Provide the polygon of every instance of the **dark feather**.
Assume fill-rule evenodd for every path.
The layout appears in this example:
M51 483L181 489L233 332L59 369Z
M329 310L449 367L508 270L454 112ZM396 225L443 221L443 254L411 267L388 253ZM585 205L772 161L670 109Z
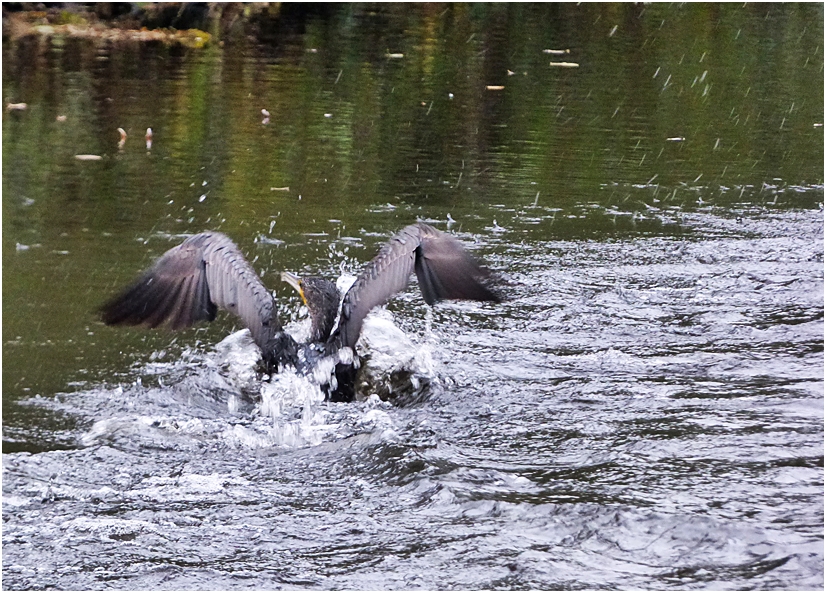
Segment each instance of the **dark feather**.
M281 327L274 311L272 296L263 285L255 272L232 241L221 233L209 232L196 235L167 251L133 284L100 308L102 320L109 325L143 325L155 327L165 324L173 329L182 329L200 321L213 321L218 307L237 314L250 330L257 344L263 348Z
M422 222L406 227L384 244L375 258L366 266L344 298L338 334L341 345L353 347L358 339L364 319L371 309L384 303L407 286L411 275L415 271L426 302L431 305L443 299L464 299L499 302L500 298L480 282L487 274L464 248L458 240Z

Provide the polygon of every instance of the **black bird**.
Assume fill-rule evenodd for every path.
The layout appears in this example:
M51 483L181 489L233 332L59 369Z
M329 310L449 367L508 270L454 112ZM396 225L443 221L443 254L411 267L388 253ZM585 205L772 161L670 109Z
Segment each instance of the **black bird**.
M309 343L326 343L331 335L339 312L341 295L335 283L323 278L313 276L302 278L289 272L281 272L281 279L291 285L298 293L308 310L311 320L311 326Z
M312 322L311 337L307 344L298 344L283 328L277 315L273 297L235 244L221 232L206 232L195 235L165 253L131 285L100 308L101 318L108 325L140 325L155 327L165 324L172 329L182 329L200 321L213 321L219 308L232 312L244 322L261 351L265 369L271 374L288 365L307 373L323 357L332 355L344 347L354 348L368 312L405 288L414 270L425 300L430 306L442 299L460 299L500 302L500 297L482 283L488 274L454 237L423 223L417 223L406 227L384 244L376 256L366 265L344 297L339 311L340 294L333 282L315 277L299 278L285 272L281 277L298 291L308 308ZM354 395L355 364L339 362L336 366L336 377L325 389L333 401L351 401ZM336 317L340 322L333 332Z

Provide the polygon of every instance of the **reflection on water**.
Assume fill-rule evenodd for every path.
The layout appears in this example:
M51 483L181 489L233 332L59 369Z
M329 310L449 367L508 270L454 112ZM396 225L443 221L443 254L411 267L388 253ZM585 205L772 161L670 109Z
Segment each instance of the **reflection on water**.
M344 5L308 13L292 6L248 36L237 28L203 48L51 37L3 37L4 100L27 105L3 113L4 585L8 588L415 588L822 588L823 7L821 5ZM406 332L428 392L424 401L398 408L373 399L348 406L325 404L287 375L261 387L242 344L220 341L234 328L232 318L178 334L104 328L94 309L154 258L190 233L219 228L237 242L278 298L283 318L296 320L299 303L277 276L282 269L331 276L357 272L385 238L417 217L458 235L505 282L510 299L498 308L457 302L428 311L414 287L389 304L396 324Z

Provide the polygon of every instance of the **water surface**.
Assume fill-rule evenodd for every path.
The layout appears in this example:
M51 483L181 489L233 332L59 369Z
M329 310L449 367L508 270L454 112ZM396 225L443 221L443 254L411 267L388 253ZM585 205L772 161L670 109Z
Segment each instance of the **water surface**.
M29 106L3 115L3 585L9 589L161 588L562 589L582 588L819 589L823 587L823 14L821 5L539 5L348 5L307 13L291 7L248 36L234 29L202 49L53 37L3 37L3 97ZM412 365L421 396L401 407L373 399L348 405L324 403L318 392L290 374L262 382L243 334L215 346L240 326L231 316L181 333L104 327L94 309L156 257L191 233L217 228L234 238L279 298L280 313L298 331L304 313L278 273L355 274L390 234L419 218L456 235L491 268L507 300L502 305L450 303L428 310L414 283L385 312L407 336L394 355ZM155 134L149 151L142 136L150 126ZM129 134L119 150L117 127Z

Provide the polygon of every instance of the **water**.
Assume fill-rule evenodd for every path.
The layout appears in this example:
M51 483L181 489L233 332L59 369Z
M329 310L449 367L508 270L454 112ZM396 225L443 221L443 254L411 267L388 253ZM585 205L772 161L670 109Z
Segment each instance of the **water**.
M3 97L29 106L3 115L3 586L8 589L239 589L243 588L486 589L820 589L823 585L823 6L392 6L346 6L311 14L287 11L274 19L278 42L257 43L234 30L202 50L71 39L4 39ZM351 404L326 404L311 386L289 373L262 384L254 369L255 351L231 317L180 334L103 327L93 313L101 302L189 232L218 228L234 238L278 295L281 315L300 331L300 303L277 278L281 269L336 277L357 272L385 238L417 217L455 234L488 264L507 299L503 304L447 303L428 311L415 285L391 302L367 333L372 350L414 367L415 395L395 405L373 398ZM142 140L147 126L155 132L151 151ZM101 161L77 161L74 154L101 154ZM580 63L578 68L550 67L551 60ZM117 127L130 135L119 152ZM544 49L571 49L560 57Z

